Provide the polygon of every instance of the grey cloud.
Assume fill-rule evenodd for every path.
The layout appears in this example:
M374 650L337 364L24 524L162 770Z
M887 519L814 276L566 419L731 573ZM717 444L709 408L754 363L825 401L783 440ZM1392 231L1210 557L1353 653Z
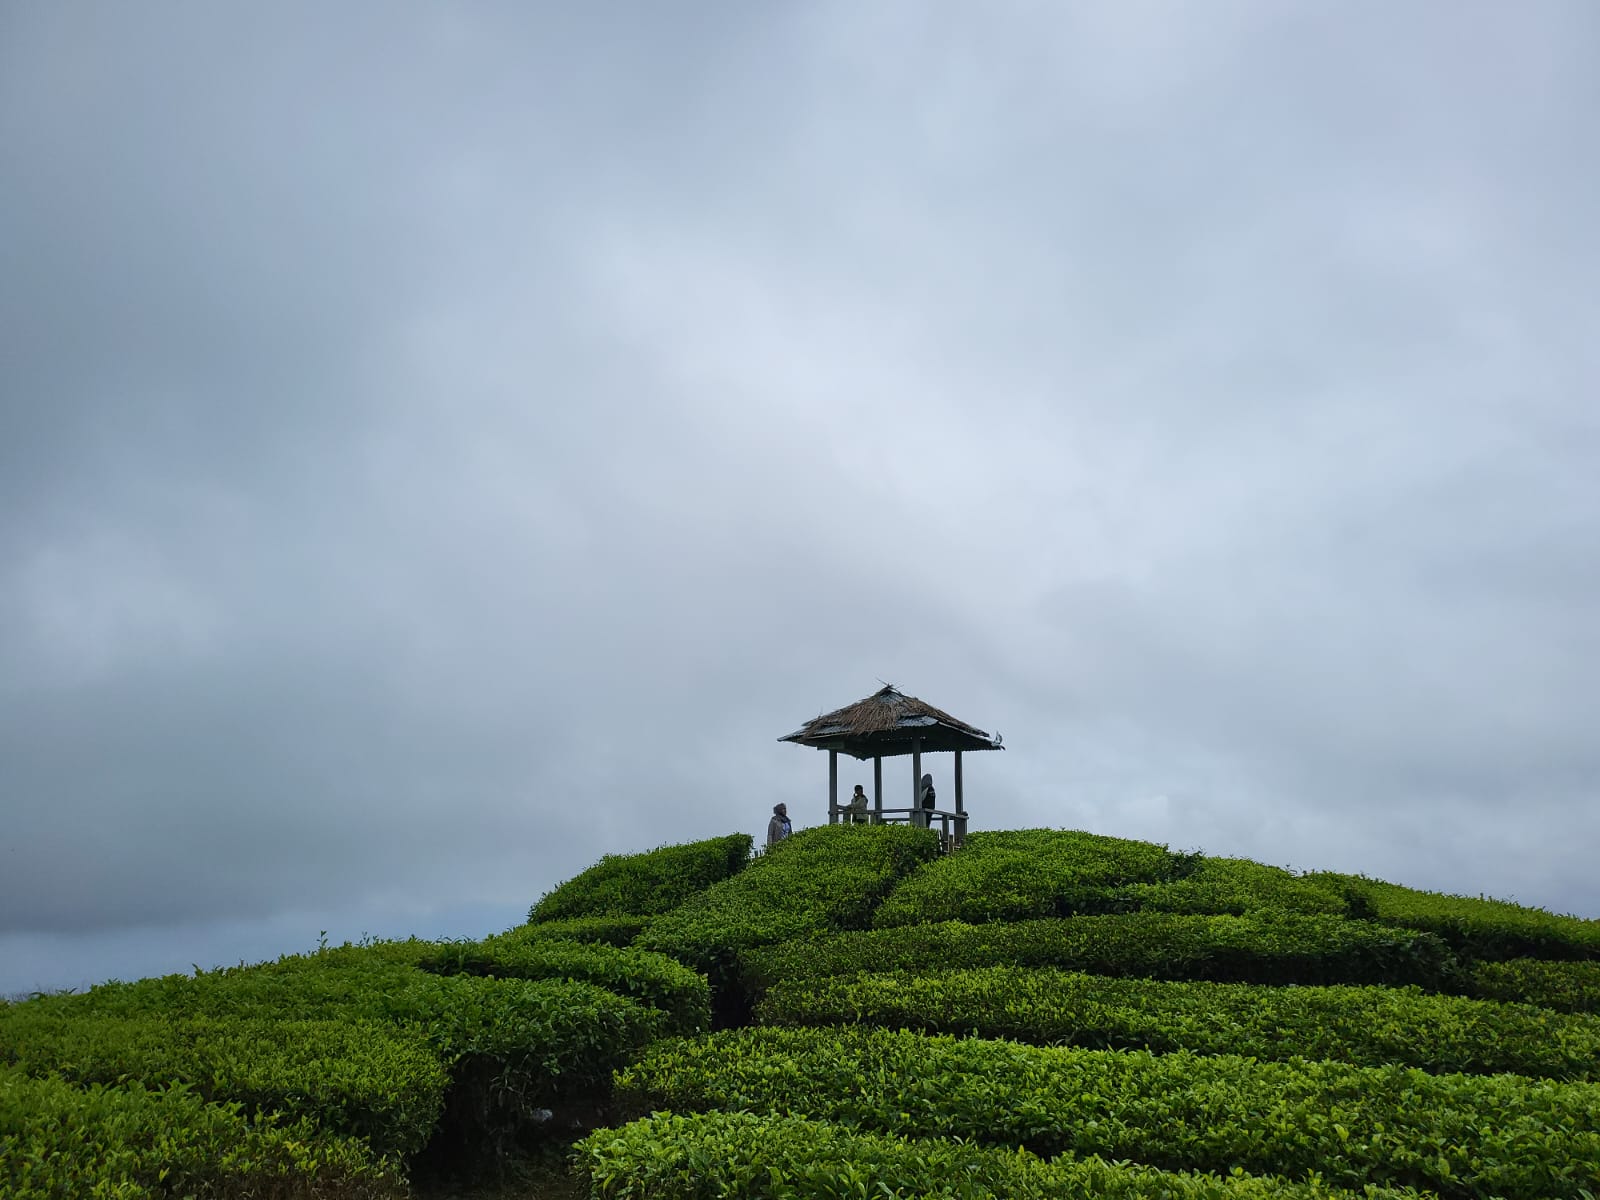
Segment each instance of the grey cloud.
M969 776L981 821L1066 824L1600 912L1580 848L1592 839L1596 551L1596 176L1587 149L1595 17L1585 4L1370 12L1243 4L932 12L916 6L594 12L527 7L204 10L156 21L115 8L8 11L0 35L0 298L0 844L3 936L158 940L202 915L265 940L283 916L520 905L602 853L758 825L773 801L818 816L822 764L773 738L888 679L1008 736Z

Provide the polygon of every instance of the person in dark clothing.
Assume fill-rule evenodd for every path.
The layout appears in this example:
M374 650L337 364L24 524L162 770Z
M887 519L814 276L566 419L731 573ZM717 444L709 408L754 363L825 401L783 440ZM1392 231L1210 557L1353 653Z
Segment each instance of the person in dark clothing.
M790 836L793 828L784 803L780 803L774 806L773 815L769 822L766 845L770 847Z
M923 774L918 799L919 812L914 815L914 823L926 828L931 827L931 816L936 807L936 794L931 774Z

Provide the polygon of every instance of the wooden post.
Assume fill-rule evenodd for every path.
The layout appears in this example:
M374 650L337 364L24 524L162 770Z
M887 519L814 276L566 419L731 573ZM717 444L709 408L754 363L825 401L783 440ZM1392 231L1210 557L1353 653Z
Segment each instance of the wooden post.
M838 777L837 750L829 749L829 825L837 824L839 819L838 802Z
M954 750L954 786L956 815L954 838L951 844L951 848L958 848L964 844L967 828L967 818L964 804L963 781L963 762L961 749Z
M913 784L911 805L913 809L910 824L915 827L923 827L926 823L923 817L920 802L921 758L921 739L913 739L912 766Z
M881 824L883 819L882 814L883 807L882 788L882 756L874 756L874 823Z

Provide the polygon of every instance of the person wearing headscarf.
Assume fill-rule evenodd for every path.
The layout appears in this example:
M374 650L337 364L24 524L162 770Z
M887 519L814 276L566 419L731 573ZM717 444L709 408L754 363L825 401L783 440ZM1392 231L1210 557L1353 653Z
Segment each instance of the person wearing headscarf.
M792 827L785 804L780 802L774 806L773 813L768 826L766 845L770 848L791 835Z
M921 810L921 823L926 827L931 824L931 813L936 809L936 793L931 774L923 774L921 781L918 803Z
M864 791L864 785L858 783L845 808L846 822L856 824L867 824L867 797Z

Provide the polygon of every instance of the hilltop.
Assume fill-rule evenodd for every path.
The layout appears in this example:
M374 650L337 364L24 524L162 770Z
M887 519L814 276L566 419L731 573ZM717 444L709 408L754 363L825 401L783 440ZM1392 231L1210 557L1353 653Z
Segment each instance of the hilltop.
M897 825L806 830L759 857L744 834L604 859L537 900L526 924L476 942L382 942L27 1001L0 1010L0 1190L9 1197L452 1196L464 1174L499 1196L694 1197L1001 1196L1252 1197L1586 1197L1600 1188L1600 922L1486 899L1438 895L1360 876L1301 872L1069 830L981 832L947 855L932 832Z

